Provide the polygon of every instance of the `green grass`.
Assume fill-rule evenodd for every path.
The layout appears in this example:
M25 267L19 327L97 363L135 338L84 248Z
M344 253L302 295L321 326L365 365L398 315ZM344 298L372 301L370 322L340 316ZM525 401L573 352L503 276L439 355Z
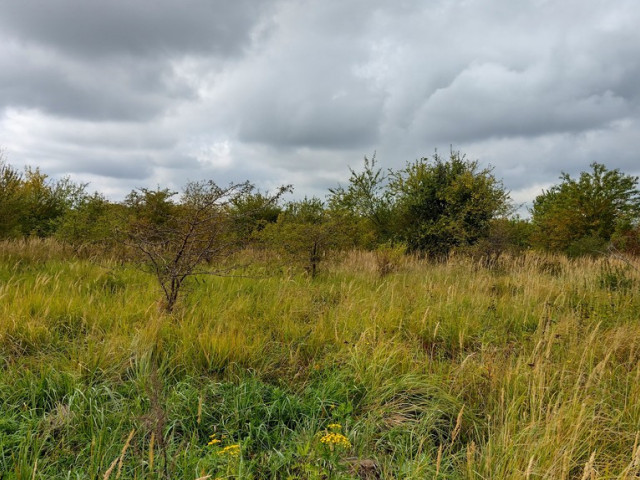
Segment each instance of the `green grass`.
M254 261L247 277L210 277L194 282L173 315L162 314L159 290L153 278L128 265L103 259L76 259L56 242L0 243L0 479L230 478L569 479L632 479L640 473L640 279L637 271L621 263L531 255L504 259L491 270L462 257L437 266L406 257L391 275L380 276L375 254L355 251L328 265L315 280L250 251L243 254ZM339 423L352 446L332 450L319 441L331 423ZM241 445L237 456L220 453L226 445ZM222 444L207 445L214 432Z

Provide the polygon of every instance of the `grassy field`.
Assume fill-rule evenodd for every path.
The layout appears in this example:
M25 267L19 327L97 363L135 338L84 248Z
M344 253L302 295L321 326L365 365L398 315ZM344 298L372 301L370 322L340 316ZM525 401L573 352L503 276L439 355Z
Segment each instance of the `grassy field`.
M314 279L251 253L253 265L246 277L210 277L191 284L189 294L172 315L163 314L158 304L160 294L154 278L117 261L72 259L58 243L34 242L0 244L0 479L292 478L447 479L640 479L640 276L635 269L614 260L575 260L535 255L504 259L489 268L464 257L437 266L406 257L389 275L381 276L375 253L353 252L330 264Z

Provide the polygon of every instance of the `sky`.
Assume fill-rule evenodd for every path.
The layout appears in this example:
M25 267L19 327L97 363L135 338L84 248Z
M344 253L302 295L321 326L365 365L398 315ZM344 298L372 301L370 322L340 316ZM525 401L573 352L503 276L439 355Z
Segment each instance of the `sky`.
M55 178L68 176L118 201L136 187L179 189L186 181L212 179L220 184L250 180L263 190L293 183L296 196L324 196L329 188L348 181L350 167L356 170L375 152L379 167L398 169L419 158L457 149L482 166L492 166L516 204L526 207L543 189L559 182L561 172L577 175L595 161L635 176L640 174L640 3L636 0L232 0L19 0L0 0L0 143L5 161L16 167L37 166Z

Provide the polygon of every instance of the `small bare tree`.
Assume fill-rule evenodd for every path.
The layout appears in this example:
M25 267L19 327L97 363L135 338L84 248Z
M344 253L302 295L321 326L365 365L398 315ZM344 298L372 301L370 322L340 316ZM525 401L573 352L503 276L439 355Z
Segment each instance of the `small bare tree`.
M321 262L330 254L352 246L353 236L348 222L343 222L341 216L334 216L324 207L324 203L318 198L306 198L303 200L289 203L283 213L278 217L277 222L269 224L260 234L261 240L267 245L281 252L295 262L301 263L312 278L316 277Z
M254 190L254 186L248 182L232 184L222 188L212 181L189 182L185 188L180 203L172 200L177 193L159 189L154 191L143 189L131 193L125 202L129 207L130 217L123 235L124 242L128 245L139 265L157 278L164 295L164 310L172 312L187 279L197 275L227 275L236 267L226 264L226 260L244 243L238 234L239 216L252 213L246 211L239 213L231 207L241 198L248 195ZM268 196L268 204L274 204L290 187L282 187L274 194Z

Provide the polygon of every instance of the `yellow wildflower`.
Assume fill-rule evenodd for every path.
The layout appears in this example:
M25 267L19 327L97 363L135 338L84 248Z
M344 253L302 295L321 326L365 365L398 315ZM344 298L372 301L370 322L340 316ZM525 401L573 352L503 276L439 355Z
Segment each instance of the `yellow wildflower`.
M222 442L221 441L215 437L217 436L215 433L209 436L210 440L208 444L210 446L215 445Z
M233 444L235 445L230 445L226 447L219 451L219 454L224 455L236 456L239 455L240 451L240 445L238 444Z
M339 433L328 433L320 438L320 442L332 448L335 446L346 448L350 448L351 444L349 440L343 435Z
M330 430L341 430L342 428L343 427L339 424L335 423L331 424L330 424L326 427Z

